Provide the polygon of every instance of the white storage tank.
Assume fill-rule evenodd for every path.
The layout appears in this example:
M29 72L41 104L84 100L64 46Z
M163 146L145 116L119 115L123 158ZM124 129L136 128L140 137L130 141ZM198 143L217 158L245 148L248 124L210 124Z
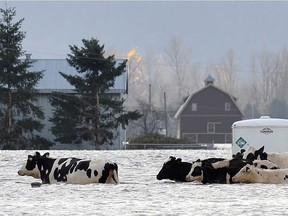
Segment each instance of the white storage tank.
M232 154L238 153L241 149L245 149L251 145L258 149L263 146L265 146L264 149L265 152L288 152L288 119L271 118L268 116L263 116L258 119L253 119L237 121L232 124Z

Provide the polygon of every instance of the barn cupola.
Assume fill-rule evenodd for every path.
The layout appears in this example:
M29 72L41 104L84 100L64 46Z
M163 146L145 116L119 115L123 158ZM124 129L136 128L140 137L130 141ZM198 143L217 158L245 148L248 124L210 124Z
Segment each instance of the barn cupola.
M208 75L208 77L204 80L205 84L205 86L209 85L210 84L214 85L214 83L215 79L210 75Z

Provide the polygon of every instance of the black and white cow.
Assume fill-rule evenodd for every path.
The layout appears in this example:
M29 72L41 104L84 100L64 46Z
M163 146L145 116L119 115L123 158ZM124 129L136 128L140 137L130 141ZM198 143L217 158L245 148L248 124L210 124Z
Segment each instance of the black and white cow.
M241 149L240 152L237 153L232 155L232 158L235 159L243 159L254 160L259 156L262 151L263 153L264 147L264 146L257 150L252 146L251 145L246 148L248 149Z
M220 158L210 158L208 159L202 160L198 159L198 160L193 162L190 170L186 178L187 181L196 181L201 182L204 184L218 183L221 184L228 183L232 183L230 176L231 175L235 173L236 174L240 169L236 170L236 168L229 168L225 167L216 169L211 165L213 164L224 160L226 159Z
M268 152L270 153L264 152L264 146L257 150L252 146L249 146L245 151L243 154L243 158L249 158L255 160L268 160L276 164L281 169L283 169L288 168L288 152Z
M192 164L191 169L189 173L186 177L187 181L200 181L204 184L211 183L221 183L219 184L228 183L234 183L232 177L238 173L244 166L248 164L256 167L268 169L278 169L277 165L269 161L265 160L251 160L237 159L229 159L221 160L214 162L209 161L209 159L203 160L198 160Z
M188 181L186 179L186 176L189 172L191 168L192 163L186 162L182 162L182 159L180 158L176 158L172 156L170 156L168 160L165 162L164 163L161 169L157 175L156 178L159 180L168 179L176 181L184 182Z
M278 165L280 169L287 169L288 167L288 152L273 152L269 153L263 152L257 158L257 159L264 160L268 160Z
M118 167L116 163L108 162L101 160L89 160L74 158L73 157L67 158L50 158L48 152L41 156L39 152L36 152L35 155L28 155L28 158L25 167L26 170L31 171L37 166L40 171L40 177L43 183L50 183L63 182L75 184L103 183L119 183L118 176Z
M260 154L264 152L264 146L263 146L257 150L255 149L256 148L250 145L243 153L243 159L245 159L256 160Z
M157 175L156 178L159 180L168 179L176 181L184 182L188 182L187 181L186 177L187 175L191 169L192 163L188 162L183 162L181 158L177 158L173 156L170 156L168 160L165 162L164 163L161 169ZM212 163L220 160L224 160L225 159L211 158L208 160Z
M262 183L281 184L287 184L288 182L288 169L260 169L250 165L246 165L231 179L235 182L242 183Z
M246 165L247 164L253 165L254 167L264 169L279 169L278 165L268 160L253 160L237 159L233 158L235 159L226 159L222 161L216 162L212 164L213 168L217 169L222 168L228 168L235 167L240 168Z

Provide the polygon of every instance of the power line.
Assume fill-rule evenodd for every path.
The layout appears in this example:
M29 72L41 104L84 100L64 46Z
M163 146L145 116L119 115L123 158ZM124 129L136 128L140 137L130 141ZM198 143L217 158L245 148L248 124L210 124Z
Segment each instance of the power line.
M194 70L203 71L214 71L217 66L221 68L223 66L228 65L224 63L216 63L200 62L196 62L192 60L191 59L191 63L186 66L190 68L190 70ZM35 49L30 49L26 50L26 53L30 53L31 54L35 53L42 54L46 54L61 57L61 59L65 59L72 53L66 53L65 51L61 50L56 51L58 50L43 51L37 48ZM153 62L148 61L145 61L145 58L141 58L143 59L141 63L142 65L147 66L154 66L168 68L172 69L171 68L165 61L164 59L159 59L162 61L158 62L152 61ZM236 72L239 74L252 74L253 72L252 66L250 66L242 64L236 64ZM121 59L124 60L128 60L126 55L120 55L114 54L115 60ZM92 59L101 61L101 60L105 61L106 59L99 58L95 57L90 57L84 56L83 59ZM283 67L278 67L279 70L284 70L287 68ZM95 53L85 53L88 55L92 55ZM5 48L8 50L12 50L13 49ZM52 58L46 58L49 59L54 59Z

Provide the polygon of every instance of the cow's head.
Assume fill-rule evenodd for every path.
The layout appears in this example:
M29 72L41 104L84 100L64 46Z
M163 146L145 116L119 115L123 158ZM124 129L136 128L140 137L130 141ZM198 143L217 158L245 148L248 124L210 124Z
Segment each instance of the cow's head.
M35 166L35 168L31 170L27 170L25 165L23 165L18 171L18 175L23 176L31 176L38 179L40 178L40 172L37 166Z
M263 160L267 160L268 158L268 154L265 152L260 153L257 157L257 159Z
M39 169L37 165L37 162L41 156L39 152L34 152L36 153L32 156L33 155L28 155L28 158L25 165L22 166L18 172L19 175L21 176L25 176L25 175L34 177L35 178L40 178L40 173ZM49 157L49 153L45 153L42 157Z
M253 165L248 164L244 166L236 175L232 177L232 181L236 183L236 182L243 183L247 183L251 182L251 176Z
M182 159L180 158L176 159L175 157L171 156L170 156L168 160L163 164L162 168L157 175L157 179L159 180L166 179L175 180L177 178L179 167L182 161Z
M200 159L196 160L196 161L192 163L191 169L187 176L186 175L186 180L189 181L202 181L203 179L203 172L202 165L203 165L201 160Z
M257 168L266 169L279 169L279 166L276 164L266 159L263 159L259 160L254 160L253 162L253 166Z
M106 169L107 169L109 174L108 175L106 182L107 183L112 183L117 184L119 183L118 174L118 165L115 163L113 163L109 162L111 163L106 163L105 168Z
M245 149L241 149L239 153L238 151L237 153L232 155L232 158L235 159L243 159L243 154L244 156Z
M116 163L108 162L104 165L101 176L99 180L99 183L104 183L117 184L119 183L118 174L118 165ZM91 170L89 169L88 168L87 172L90 170L91 173ZM95 170L96 171L96 175L98 175L97 171ZM86 175L90 176L88 174Z
M252 146L249 146L245 151L243 155L243 159L253 160L257 159L257 157L261 155L262 153L263 155L264 150L264 146L263 146L257 150Z

